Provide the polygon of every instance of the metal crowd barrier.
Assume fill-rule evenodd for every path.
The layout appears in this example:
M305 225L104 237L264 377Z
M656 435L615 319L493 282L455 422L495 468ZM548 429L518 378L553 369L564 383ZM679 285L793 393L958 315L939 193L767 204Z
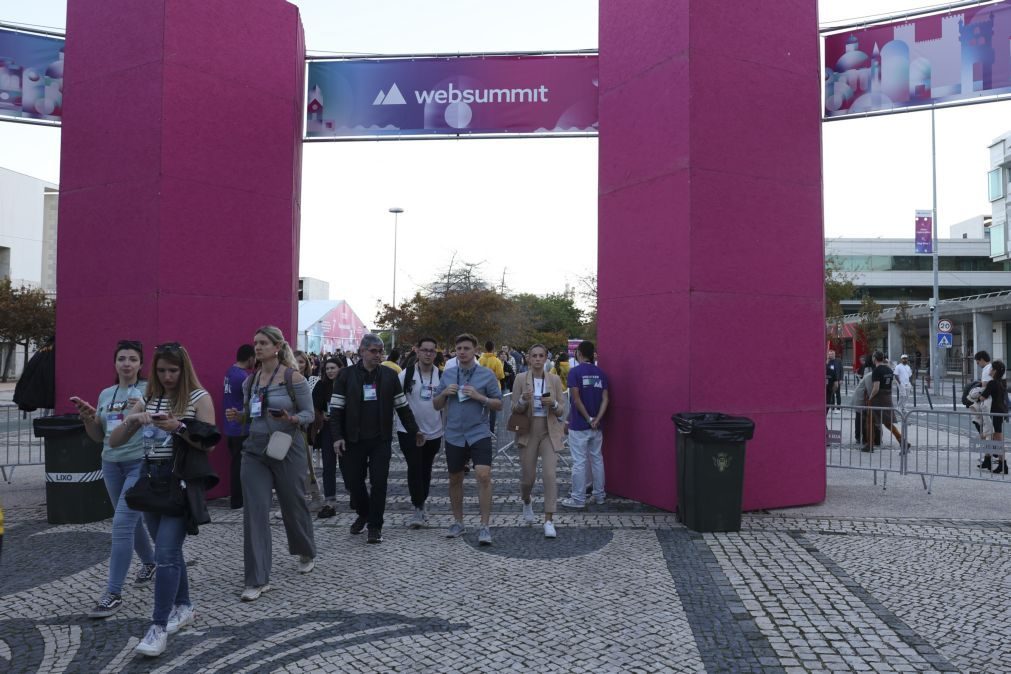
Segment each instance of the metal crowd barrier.
M940 477L1011 483L1011 476L1003 472L995 473L985 468L984 457L992 455L990 462L993 468L1008 449L1008 441L981 437L977 423L992 428L993 420L1004 418L1002 414L980 414L970 410L908 409L856 406L826 406L826 466L831 467L873 471L875 485L878 471L883 474L883 488L887 488L887 473L919 475L925 489L931 494L933 478ZM875 435L872 448L867 447L868 429Z
M36 418L47 416L49 411L40 409L30 413L23 412L11 404L0 404L0 476L5 482L10 483L16 467L30 465L43 465L45 461L43 439L34 437L32 421Z

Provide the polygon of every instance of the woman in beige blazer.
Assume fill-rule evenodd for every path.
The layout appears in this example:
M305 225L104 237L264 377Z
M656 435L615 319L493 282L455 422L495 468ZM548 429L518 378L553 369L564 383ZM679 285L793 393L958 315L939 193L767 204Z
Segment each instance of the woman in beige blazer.
M529 432L517 435L515 441L520 450L521 470L521 496L524 504L523 515L525 523L533 524L535 520L531 500L531 492L535 481L538 456L542 463L542 476L544 487L544 534L546 538L556 538L556 531L552 521L557 502L556 453L562 450L566 409L563 384L557 375L548 373L545 369L547 350L543 345L537 344L528 349L529 370L516 376L513 386L513 408L515 412L527 415L530 420Z

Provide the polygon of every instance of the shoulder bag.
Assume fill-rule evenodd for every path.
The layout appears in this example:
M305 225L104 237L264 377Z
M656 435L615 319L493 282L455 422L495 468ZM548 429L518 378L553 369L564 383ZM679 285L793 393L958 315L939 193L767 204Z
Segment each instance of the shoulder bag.
M511 413L506 423L507 429L517 435L527 435L530 431L530 418L526 412L521 413L515 410L515 404ZM526 379L525 377L522 384L526 385Z

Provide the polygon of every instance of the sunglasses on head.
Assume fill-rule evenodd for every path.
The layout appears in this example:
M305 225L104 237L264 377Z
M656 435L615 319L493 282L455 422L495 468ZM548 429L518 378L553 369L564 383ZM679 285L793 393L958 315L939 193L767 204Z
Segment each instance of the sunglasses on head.
M156 346L155 349L156 353L164 353L179 352L181 349L181 345L177 342L168 342Z

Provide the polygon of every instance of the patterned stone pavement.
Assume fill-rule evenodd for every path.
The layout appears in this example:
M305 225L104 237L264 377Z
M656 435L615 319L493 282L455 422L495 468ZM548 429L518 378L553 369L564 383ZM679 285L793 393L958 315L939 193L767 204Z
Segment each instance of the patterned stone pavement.
M152 604L150 587L127 585L122 610L109 620L91 621L85 615L105 586L110 524L48 526L43 507L18 506L8 509L0 582L0 672L279 672L352 671L375 672L679 672L938 671L995 672L1011 670L1011 606L1003 586L1011 557L1011 523L926 519L848 518L759 513L746 515L739 534L696 534L679 525L673 515L622 499L557 516L559 538L546 541L540 527L521 524L517 469L501 459L495 466L494 546L476 546L476 492L468 477L466 496L469 532L463 541L445 539L442 530L450 522L444 463L439 455L431 502L432 528L413 532L404 527L410 510L404 463L395 456L384 544L371 546L346 531L353 518L345 506L337 518L316 522L318 566L310 575L298 576L279 521L274 523L273 590L254 603L242 603L241 514L214 503L211 523L184 545L198 621L171 638L166 654L151 661L131 651L145 631Z

